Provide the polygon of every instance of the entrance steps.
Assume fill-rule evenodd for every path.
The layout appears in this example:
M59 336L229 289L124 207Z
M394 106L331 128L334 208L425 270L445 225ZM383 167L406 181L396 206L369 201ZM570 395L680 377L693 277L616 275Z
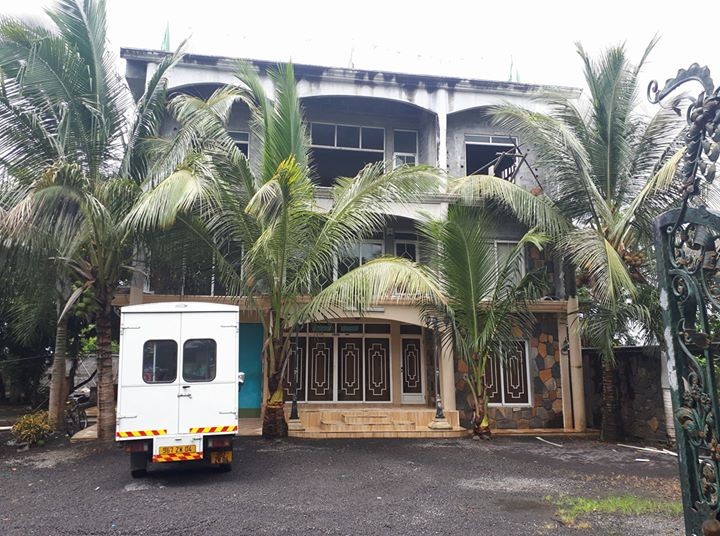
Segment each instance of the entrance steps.
M465 437L469 432L459 426L459 416L457 411L446 412L446 416L452 428L444 430L432 430L428 426L435 416L435 411L424 407L416 409L375 409L309 408L305 405L299 413L304 430L290 430L289 435L293 437L318 438L404 438Z

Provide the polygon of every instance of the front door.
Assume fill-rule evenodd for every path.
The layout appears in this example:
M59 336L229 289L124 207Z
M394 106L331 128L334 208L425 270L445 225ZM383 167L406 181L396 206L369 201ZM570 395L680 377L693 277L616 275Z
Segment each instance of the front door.
M193 321L183 318L181 358L180 368L178 372L179 384L179 432L183 434L228 431L229 426L235 432L237 425L237 370L238 354L237 319L225 313L215 313L209 312L193 316Z
M180 349L181 313L164 313L162 314L124 315L121 328L120 341L121 355L119 369L119 393L117 419L117 436L122 437L134 437L154 435L178 434L178 392L180 381L179 361Z
M262 365L262 351L264 334L263 325L258 323L240 323L239 328L239 371L245 372L245 379L240 388L239 399L239 417L244 418L260 417L261 410L263 386Z
M401 340L402 404L424 404L425 400L423 378L423 365L422 340L420 336L415 337L403 337Z

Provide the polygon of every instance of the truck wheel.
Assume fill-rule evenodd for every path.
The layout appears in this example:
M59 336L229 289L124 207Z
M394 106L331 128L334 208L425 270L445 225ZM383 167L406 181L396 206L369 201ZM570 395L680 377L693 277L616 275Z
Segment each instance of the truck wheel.
M148 455L144 452L130 452L131 476L134 478L141 478L147 476Z
M232 469L232 464L230 463L226 463L228 464L219 464L218 467L218 471L223 473L230 472Z

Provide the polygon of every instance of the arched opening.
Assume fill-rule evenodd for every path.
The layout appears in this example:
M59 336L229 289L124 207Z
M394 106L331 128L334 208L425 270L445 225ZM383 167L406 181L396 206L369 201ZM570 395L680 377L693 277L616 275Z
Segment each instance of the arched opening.
M312 96L301 99L311 141L313 169L320 186L332 186L337 177L353 177L366 165L376 162L387 162L389 166L424 164L435 164L437 157L435 145L436 135L436 114L408 103L380 98L352 96Z

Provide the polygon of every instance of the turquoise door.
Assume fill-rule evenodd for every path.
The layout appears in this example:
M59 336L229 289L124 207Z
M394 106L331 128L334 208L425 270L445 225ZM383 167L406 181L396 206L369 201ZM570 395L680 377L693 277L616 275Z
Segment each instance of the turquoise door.
M263 379L262 374L262 362L263 328L261 324L240 323L239 328L239 371L245 372L245 381L240 389L238 414L240 418L259 417L261 405Z

